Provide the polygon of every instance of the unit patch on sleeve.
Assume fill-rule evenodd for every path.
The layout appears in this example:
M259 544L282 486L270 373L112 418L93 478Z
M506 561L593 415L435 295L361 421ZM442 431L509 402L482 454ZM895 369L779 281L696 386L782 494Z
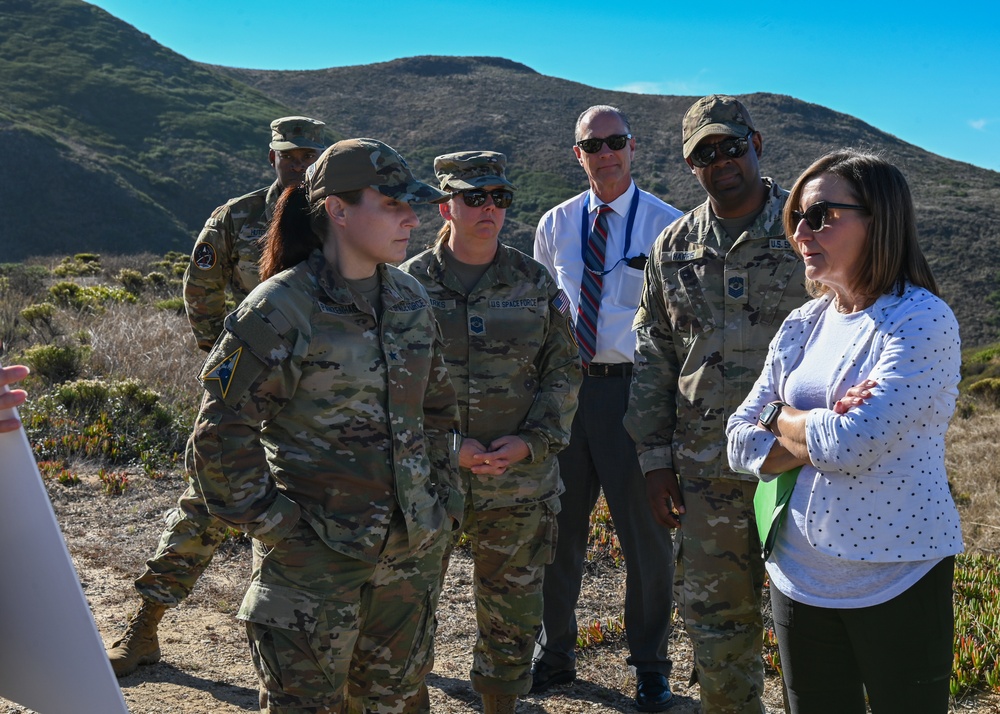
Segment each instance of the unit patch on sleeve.
M217 262L217 256L214 247L208 243L199 243L194 249L192 258L194 263L199 269L207 271L213 268Z
M220 384L220 388L223 399L226 397L242 352L242 347L238 347L237 350L226 357L216 366L202 376L202 381L207 382L211 380L218 380Z

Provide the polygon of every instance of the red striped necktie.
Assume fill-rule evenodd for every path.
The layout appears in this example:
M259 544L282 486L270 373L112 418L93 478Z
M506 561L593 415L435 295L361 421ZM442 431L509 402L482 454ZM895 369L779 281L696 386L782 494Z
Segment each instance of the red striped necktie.
M598 209L588 242L584 260L584 269L582 278L576 327L581 359L585 367L590 364L596 352L598 315L600 306L608 231L607 213L612 210L610 206L601 204Z

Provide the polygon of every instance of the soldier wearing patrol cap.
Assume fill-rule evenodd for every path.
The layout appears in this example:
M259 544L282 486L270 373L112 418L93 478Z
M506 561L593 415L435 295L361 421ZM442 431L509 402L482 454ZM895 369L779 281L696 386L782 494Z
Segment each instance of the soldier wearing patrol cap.
M322 134L325 123L308 117L292 116L276 119L271 124L272 139L269 146L269 161L276 174L276 180L269 186L229 201L215 210L198 236L183 282L185 308L200 348L209 351L221 332L226 312L226 288L230 291L237 306L258 283L258 263L261 252L261 241L274 210L275 203L283 189L301 182L306 169L314 162L325 147Z
M762 588L765 573L752 505L757 479L730 471L726 456L725 422L750 391L763 366L770 341L789 312L805 302L804 268L785 235L781 214L788 194L773 181L760 175L763 140L744 104L730 95L712 95L697 100L685 114L682 125L684 158L709 198L659 235L649 257L641 302L635 320L637 351L625 426L635 440L652 510L660 523L676 529L676 600L695 652L695 677L700 684L703 713L763 713Z
M272 121L269 160L276 173L276 179L272 185L231 200L214 211L198 237L183 282L184 301L189 320L200 348L208 351L224 328L227 287L237 305L259 283L258 270L262 239L274 210L275 203L284 188L301 182L306 168L314 162L323 148L323 122L303 116L289 116ZM224 537L225 528L208 514L199 495L189 486L169 515L157 551L135 584L142 603L127 625L124 634L109 647L109 657L117 677L127 675L143 664L155 663L161 658L156 628L166 609L177 604L189 594Z
M569 301L542 264L497 239L516 189L505 176L506 156L493 151L466 151L438 156L433 164L441 189L451 194L450 200L437 206L444 221L436 245L399 266L425 286L443 333L445 359L458 396L461 425L460 475L467 502L461 531L468 535L474 561L474 589L478 628L471 673L473 688L482 694L485 714L513 714L518 696L529 692L532 682L530 670L535 634L542 617L542 578L553 553L558 496L563 491L556 455L568 442L581 377L579 355L568 314Z
M434 616L447 537L461 518L463 500L457 476L458 412L428 294L415 279L388 264L404 259L410 231L420 223L410 204L438 202L447 195L414 178L402 156L374 139L350 139L328 147L310 171L304 185L285 189L268 232L260 284L229 317L200 377L206 393L187 451L196 482L211 514L254 538L254 571L237 617L245 621L260 688L262 710L273 714L358 711L377 714L429 712L429 698L424 680L433 663Z

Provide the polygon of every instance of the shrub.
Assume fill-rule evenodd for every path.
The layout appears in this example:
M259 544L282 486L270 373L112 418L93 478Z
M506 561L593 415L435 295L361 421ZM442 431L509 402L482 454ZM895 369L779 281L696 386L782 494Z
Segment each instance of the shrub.
M183 447L188 432L178 415L160 403L160 395L133 380L116 381L80 380L56 386L50 393L26 403L22 409L22 422L39 458L52 460L83 456L111 464L137 463L149 466L154 454L164 461L172 460Z
M126 268L119 271L116 277L116 281L120 282L125 290L134 295L141 293L144 286L144 277L140 271L133 269Z
M99 275L102 270L100 262L100 256L96 254L86 253L82 253L74 256L64 258L58 266L52 270L52 274L58 277L73 277Z
M122 288L116 288L103 285L89 286L85 287L69 281L63 281L51 287L49 292L55 302L62 307L99 312L109 303L136 303L136 296Z
M56 312L56 306L52 303L46 302L29 305L21 311L20 316L26 321L30 323L34 326L38 324L50 324L55 316Z
M185 306L183 298L179 297L173 297L164 300L158 301L154 304L154 307L159 310L175 312L180 315L185 313Z
M968 387L967 391L970 396L983 401L994 407L1000 407L1000 378L992 377L977 380Z
M52 384L64 382L77 378L81 374L82 366L89 356L89 349L84 346L62 345L37 345L24 351L23 359L35 375Z

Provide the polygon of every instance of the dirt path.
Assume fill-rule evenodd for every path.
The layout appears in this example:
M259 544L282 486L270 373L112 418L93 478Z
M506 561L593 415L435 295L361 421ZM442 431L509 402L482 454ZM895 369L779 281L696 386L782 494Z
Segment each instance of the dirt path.
M250 551L246 543L234 542L223 547L190 598L166 614L160 632L163 660L119 681L132 714L228 714L257 711L257 682L249 658L243 628L234 618L250 571ZM137 474L124 496L106 497L94 478L72 487L51 482L48 489L100 632L107 644L117 636L138 601L131 580L141 571L143 560L152 554L163 525L162 517L181 489L176 475L155 481ZM428 681L434 713L450 714L481 712L481 701L468 682L475 622L471 597L471 561L460 549L453 557L438 612L439 622L435 670ZM578 664L578 681L544 696L527 696L518 704L518 714L598 714L633 711L634 679L624 664L626 651L620 638L587 651ZM577 617L583 622L608 619L621 612L624 570L598 565L585 579ZM695 714L698 710L697 689L684 686L691 667L691 649L685 635L675 631L671 652L675 667L671 681L676 701L671 714ZM999 697L956 708L954 712L1000 713ZM767 679L766 698L769 712L782 712L778 680ZM0 714L27 713L26 709L0 700Z

